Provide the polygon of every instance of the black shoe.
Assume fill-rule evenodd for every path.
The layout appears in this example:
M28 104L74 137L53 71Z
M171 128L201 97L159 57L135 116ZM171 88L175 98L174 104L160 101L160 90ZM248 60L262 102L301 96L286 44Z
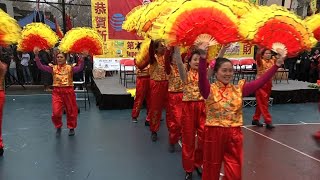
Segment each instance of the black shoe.
M56 135L57 137L61 135L61 128L57 128L56 131Z
M69 132L68 136L69 135L70 136L74 136L75 134L75 130L74 129L70 129Z
M192 180L192 172L186 172L185 179L186 180Z
M132 123L137 123L138 122L137 118L132 118Z
M252 125L254 125L258 127L264 127L262 126L264 125L257 120L252 120Z
M157 133L156 132L152 132L151 137L152 141L155 142L156 142L158 138L157 137Z
M2 148L0 148L0 156L3 156L4 152L4 149Z
M275 127L271 122L270 124L266 124L266 128L270 130L274 129Z
M195 167L196 173L197 171L198 176L202 177L202 168L199 167Z
M175 151L175 145L173 144L169 144L168 150L170 153L174 153Z
M149 121L145 121L145 126L150 126L150 122Z

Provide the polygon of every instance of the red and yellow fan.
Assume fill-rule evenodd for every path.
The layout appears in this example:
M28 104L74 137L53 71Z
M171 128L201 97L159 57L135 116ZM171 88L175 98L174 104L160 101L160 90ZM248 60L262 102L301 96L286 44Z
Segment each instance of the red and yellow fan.
M99 33L91 28L74 28L67 32L67 33L63 39L61 40L59 48L62 52L67 53L80 53L87 52L91 55L102 55L104 51L104 48L103 39Z
M308 17L304 20L307 26L310 30L311 31L313 32L315 38L319 41L320 39L320 14L316 14Z
M150 33L154 39L164 39L168 45L173 46L180 45L185 46L189 46L197 42L205 40L213 45L217 43L222 44L227 44L238 41L241 39L238 32L238 18L229 8L217 2L206 0L193 0L189 1L185 0L183 1L179 1L176 6L172 8L171 13L165 16L158 18L152 30L155 32Z
M139 51L135 59L135 64L139 69L143 69L148 66L149 62L149 48L151 43L151 39L146 39L141 43Z
M168 7L170 7L175 6L178 0L157 0L159 1L155 1L147 5L144 10L139 16L137 20L136 27L136 28L138 35L145 36L152 26L154 21L161 15L167 11Z
M252 9L252 11L244 15L240 20L239 30L242 35L247 40L260 46L276 51L277 48L284 50L287 54L288 57L294 57L304 50L309 50L316 44L316 40L313 35L311 31L307 28L304 22L299 17L280 6L273 5L269 7L263 6L257 9Z
M18 45L18 50L24 52L32 52L35 46L41 49L49 49L54 47L57 43L59 39L55 32L47 25L42 23L32 23L25 26L22 31L22 38L19 40Z
M11 17L6 13L0 9L0 46L6 47L7 46L12 44L16 44L21 37L21 29L16 20Z
M140 16L144 11L148 5L141 5L132 9L126 16L125 20L122 25L122 29L127 31L129 32L136 33L137 29L137 21Z
M218 0L216 1L223 5L228 7L234 14L238 16L238 18L242 17L245 14L249 12L254 8L258 8L256 6L248 1L234 0Z

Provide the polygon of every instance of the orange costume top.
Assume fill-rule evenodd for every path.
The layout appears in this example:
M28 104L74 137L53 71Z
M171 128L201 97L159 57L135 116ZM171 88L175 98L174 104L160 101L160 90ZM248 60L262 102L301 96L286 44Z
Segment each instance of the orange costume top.
M275 63L275 59L271 58L273 59L268 60L260 59L257 60L257 74L258 78L260 76L269 70Z
M163 81L168 80L168 76L166 75L165 68L165 61L164 56L157 57L159 56L155 55L156 61L152 64L150 66L149 71L150 75L150 79L157 81Z
M210 85L210 93L206 101L206 114L207 112L206 126L234 127L238 127L243 125L242 99L242 93L245 82L245 80L240 80L238 85L229 84L225 85L218 81Z
M72 66L70 65L64 64L66 65L54 65L53 68L53 86L56 87L62 87L73 86L73 73Z
M149 77L150 76L149 71L149 66L145 67L147 68L142 69L142 70L136 67L136 71L137 77Z
M184 82L183 93L183 101L200 101L204 100L201 94L200 93L199 84L198 86L199 79L198 74L198 70L190 69L187 73L187 79L185 83Z
M183 83L180 77L180 76L177 65L175 64L174 64L170 66L171 69L168 81L168 91L171 92L183 92Z
M73 67L73 66L65 64L61 65L55 65L49 66L43 65L40 61L39 57L37 57L35 58L37 66L40 70L45 71L49 73L52 73L53 77L53 86L56 87L68 87L73 86L73 74L76 73L77 73L83 70L84 66L83 59L81 62L80 60L80 65L78 66Z

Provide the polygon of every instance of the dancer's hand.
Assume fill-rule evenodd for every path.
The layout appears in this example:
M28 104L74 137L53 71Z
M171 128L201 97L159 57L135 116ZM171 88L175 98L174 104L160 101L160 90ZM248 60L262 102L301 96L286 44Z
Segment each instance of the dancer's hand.
M86 57L89 56L89 52L86 50L81 53L82 57Z
M0 71L3 76L6 74L7 70L7 64L1 61L0 62L0 70L2 71Z
M282 49L279 48L277 49L276 50L279 56L277 57L276 64L278 67L281 67L282 64L284 64L284 60L286 59L285 51Z
M207 42L202 42L204 43L200 43L197 45L198 49L200 49L206 52L208 51L209 43Z
M205 42L201 43L200 42L197 46L197 47L200 51L200 54L201 58L206 59L207 55L207 54L209 43Z
M53 64L51 63L49 63L48 66L53 67Z
M40 55L39 54L40 48L38 47L34 47L33 52L35 55L36 56Z

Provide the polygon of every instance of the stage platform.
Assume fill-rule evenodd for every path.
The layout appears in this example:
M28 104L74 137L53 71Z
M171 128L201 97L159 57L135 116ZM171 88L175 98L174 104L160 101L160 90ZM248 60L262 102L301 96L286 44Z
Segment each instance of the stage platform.
M315 89L307 86L312 83L307 82L297 81L293 80L289 80L287 84L287 81L282 81L280 84L278 80L277 85L274 81L273 84L271 96L273 99L273 103L275 104L296 103L317 102L318 102L318 96L319 94L318 89Z
M115 76L107 77L104 79L94 79L94 84L93 82L92 90L95 96L96 100L96 104L99 108L100 110L121 109L131 109L133 105L134 99L135 98L131 97L131 94L127 92L127 89L134 88L135 88L135 84L132 83L128 84L127 88L121 84L120 85L119 79L119 75L113 75Z
M100 110L117 109L131 109L133 106L134 98L128 93L126 89L135 88L135 84L131 83L126 87L119 83L119 74L111 77L107 77L104 79L94 79L93 90L94 94L96 98L97 105ZM310 88L307 86L311 83L298 81L290 80L288 82L286 81L279 82L277 83L273 82L272 94L271 95L273 104L299 103L314 102L318 102L318 90L316 89ZM255 98L250 98L254 101L255 101ZM254 102L251 104L255 104Z

